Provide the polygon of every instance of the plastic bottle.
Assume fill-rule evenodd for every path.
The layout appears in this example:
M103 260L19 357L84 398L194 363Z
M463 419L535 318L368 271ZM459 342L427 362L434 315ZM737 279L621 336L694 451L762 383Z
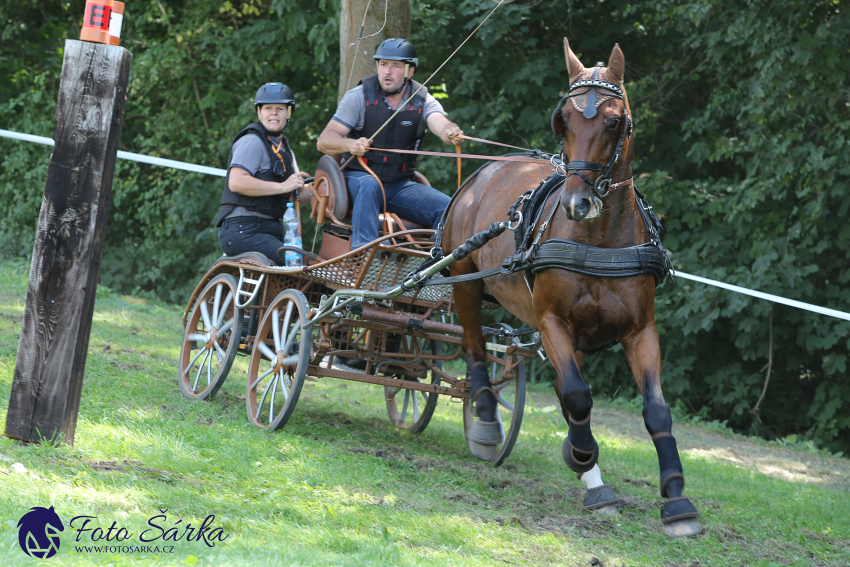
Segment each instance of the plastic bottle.
M294 208L294 203L289 202L283 217L284 237L284 245L302 248L302 241L299 231L297 214ZM293 251L285 250L285 265L297 267L303 265L302 260L302 255Z

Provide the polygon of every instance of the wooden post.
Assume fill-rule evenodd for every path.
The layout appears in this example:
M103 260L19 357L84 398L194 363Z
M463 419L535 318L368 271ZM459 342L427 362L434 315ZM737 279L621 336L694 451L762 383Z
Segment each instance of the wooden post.
M79 406L113 179L132 55L124 47L66 39L56 118L55 147L51 154L32 258L26 302L5 429L6 436L33 442L56 439L73 444Z

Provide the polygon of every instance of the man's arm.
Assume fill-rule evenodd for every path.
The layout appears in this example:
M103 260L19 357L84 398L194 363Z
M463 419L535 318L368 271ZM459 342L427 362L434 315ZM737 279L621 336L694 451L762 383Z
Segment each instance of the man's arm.
M428 115L427 124L430 130L436 135L445 143L451 145L460 145L462 141L460 137L463 133L462 129L456 124L447 119L445 115L437 112Z
M251 197L256 197L285 194L304 187L304 179L310 175L305 172L299 172L294 174L284 181L279 183L270 181L264 181L256 178L240 167L236 166L230 168L229 187L231 191Z
M347 152L360 157L366 153L368 146L368 139L363 137L358 139L346 138L351 129L336 120L332 119L328 124L320 136L317 142L317 149L324 154L332 156Z

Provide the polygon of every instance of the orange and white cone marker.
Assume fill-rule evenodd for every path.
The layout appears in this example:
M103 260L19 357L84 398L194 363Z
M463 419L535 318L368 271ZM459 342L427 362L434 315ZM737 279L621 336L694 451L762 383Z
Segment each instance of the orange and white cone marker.
M123 21L124 7L125 6L124 2L114 0L111 14L108 33L109 33L109 45L120 45L121 30Z
M80 35L80 40L108 44L109 42L109 35L110 19L113 6L113 0L87 0L84 13L83 24Z

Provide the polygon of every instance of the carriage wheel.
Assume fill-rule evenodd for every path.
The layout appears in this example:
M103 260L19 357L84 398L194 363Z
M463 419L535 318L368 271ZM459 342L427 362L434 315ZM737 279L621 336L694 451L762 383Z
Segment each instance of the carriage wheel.
M254 426L271 431L283 428L293 412L304 383L311 354L311 334L303 332L303 326L308 320L309 305L303 293L289 288L277 295L263 317L258 329L250 361L247 381L246 402L248 417Z
M425 430L433 414L437 404L438 394L404 388L385 386L385 398L390 422L397 427L403 428L414 433L420 433ZM434 340L428 341L414 337L400 335L403 352L424 355L432 354L438 356L442 356L442 343ZM438 384L440 380L439 376L433 372L428 372L426 367L425 372L430 376L428 384ZM424 382L421 376L410 376L405 379L420 383ZM442 360L437 360L432 363L442 370Z
M189 317L181 348L179 385L184 397L205 400L214 396L225 380L238 350L242 324L242 312L234 305L237 285L235 278L228 274L220 274L212 279L202 291Z
M526 382L525 361L521 360L514 368L515 378L495 387L498 392L496 415L496 421L500 424L502 439L498 446L498 450L492 462L496 466L501 465L510 454L518 436L523 416L526 390ZM490 379L492 383L500 378L506 362L515 363L517 356L499 352L494 352L502 363L490 362ZM464 427L467 432L472 426L475 418L472 414L470 400L466 397L463 401ZM506 339L494 339L493 343L510 344ZM512 343L518 343L518 338L511 338Z

